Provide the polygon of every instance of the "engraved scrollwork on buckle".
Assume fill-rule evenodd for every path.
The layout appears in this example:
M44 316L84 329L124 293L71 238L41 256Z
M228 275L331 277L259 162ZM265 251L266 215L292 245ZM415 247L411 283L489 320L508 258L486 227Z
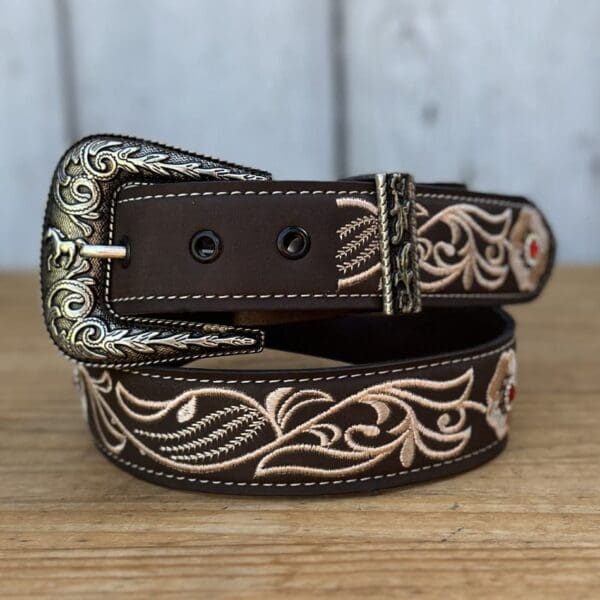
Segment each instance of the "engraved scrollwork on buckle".
M420 286L418 273L418 247L416 237L415 196L415 186L413 178L409 174L393 173L375 175L379 229L381 248L383 312L389 315L400 313L412 313L419 312L421 308Z
M112 225L115 196L128 183L222 179L245 180L270 180L268 173L205 157L147 141L119 136L102 135L82 139L66 152L56 169L51 186L44 223L41 257L41 284L44 318L51 337L65 354L86 364L131 365L179 361L215 354L232 354L261 351L263 342L262 331L227 326L118 315L110 305L107 291L111 260L126 259L128 248L112 244Z

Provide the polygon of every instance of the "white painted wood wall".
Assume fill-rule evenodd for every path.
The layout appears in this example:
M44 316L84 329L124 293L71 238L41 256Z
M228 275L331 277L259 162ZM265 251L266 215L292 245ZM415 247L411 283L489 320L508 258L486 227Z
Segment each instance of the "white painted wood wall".
M583 0L321 0L126 0L0 0L0 269L35 268L37 261L42 213L51 171L62 150L76 138L93 132L119 132L146 137L267 169L280 178L327 178L377 170L408 170L422 180L460 180L478 188L531 195L548 213L558 235L562 262L600 262L600 3Z

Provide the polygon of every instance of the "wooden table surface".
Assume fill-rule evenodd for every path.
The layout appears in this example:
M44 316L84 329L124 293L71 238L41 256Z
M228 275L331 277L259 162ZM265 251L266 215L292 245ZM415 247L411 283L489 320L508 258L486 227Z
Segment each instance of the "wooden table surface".
M542 299L511 311L518 318L519 386L508 450L490 464L455 478L380 494L314 499L250 498L178 492L140 481L114 467L92 446L71 381L70 367L51 345L41 324L35 275L0 275L0 597L107 597L148 598L163 595L209 598L322 597L517 598L600 598L600 267L559 269Z

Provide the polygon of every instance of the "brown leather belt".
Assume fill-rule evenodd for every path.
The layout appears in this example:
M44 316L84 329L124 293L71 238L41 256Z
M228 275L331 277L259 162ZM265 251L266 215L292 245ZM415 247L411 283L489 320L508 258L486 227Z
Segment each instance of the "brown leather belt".
M497 455L505 445L515 384L514 322L496 305L531 300L541 291L551 271L555 240L539 209L523 198L477 193L453 184L416 185L410 175L395 173L331 182L274 182L267 173L137 139L102 134L79 141L61 159L52 182L44 226L41 262L43 310L48 331L59 348L74 362L89 427L100 450L116 464L139 477L170 486L205 491L265 494L312 494L381 489L465 471ZM265 347L330 359L331 366L285 370L214 369L189 366L196 359L259 352Z

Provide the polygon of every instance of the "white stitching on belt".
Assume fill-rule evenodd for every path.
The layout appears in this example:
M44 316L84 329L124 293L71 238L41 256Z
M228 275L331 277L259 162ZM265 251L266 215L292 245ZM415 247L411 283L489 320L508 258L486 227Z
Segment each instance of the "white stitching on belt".
M459 195L439 193L424 192L416 193L416 197L421 198L441 199L450 200L462 201L479 204L488 204L507 207L521 208L527 204L522 201L512 200L508 200L483 196L477 196Z
M174 295L157 295L141 296L121 297L112 299L114 303L121 302L126 302L142 300L175 300L198 299L255 299L278 298L340 298L363 297L372 297L377 298L381 295L377 293L352 293L348 294L342 293L322 293L290 294L274 293L272 294L225 294L221 295L213 294L196 294Z
M295 194L302 195L375 195L375 191L345 190L274 190L272 191L233 190L229 191L209 192L189 192L147 195L118 199L116 204L123 204L143 200L167 198L178 198L212 196L243 195L291 195ZM514 200L508 200L483 196L474 196L424 192L416 193L416 197L423 198L453 200L492 205L515 207L521 208L525 203ZM141 184L131 184L126 186L126 188L131 188Z
M318 485L333 485L354 483L378 479L400 477L413 473L442 467L446 465L462 461L490 450L504 440L497 440L479 449L461 456L429 465L397 472L357 478L330 480L315 482L286 482L278 483L244 482L212 480L201 479L157 471L120 458L109 450L97 440L95 440L96 445L102 452L116 461L136 470L148 473L158 477L183 481L196 482L202 484L221 485L243 487L302 487Z
M366 377L386 375L454 364L481 359L501 352L514 345L515 338L511 338L508 342L492 350L478 354L413 366L369 371L362 373L354 373L339 375L293 378L271 379L247 379L243 380L233 379L203 379L190 377L176 376L148 373L126 368L120 370L136 375L156 379L178 381L189 383L216 384L263 384L300 383L330 381L346 379L358 379Z
M233 190L229 191L207 192L189 192L161 194L140 196L129 198L124 198L117 201L118 205L142 200L166 198L176 198L214 196L247 195L349 195L373 195L374 191L344 190L293 190L255 191L249 190L245 191L241 190Z

